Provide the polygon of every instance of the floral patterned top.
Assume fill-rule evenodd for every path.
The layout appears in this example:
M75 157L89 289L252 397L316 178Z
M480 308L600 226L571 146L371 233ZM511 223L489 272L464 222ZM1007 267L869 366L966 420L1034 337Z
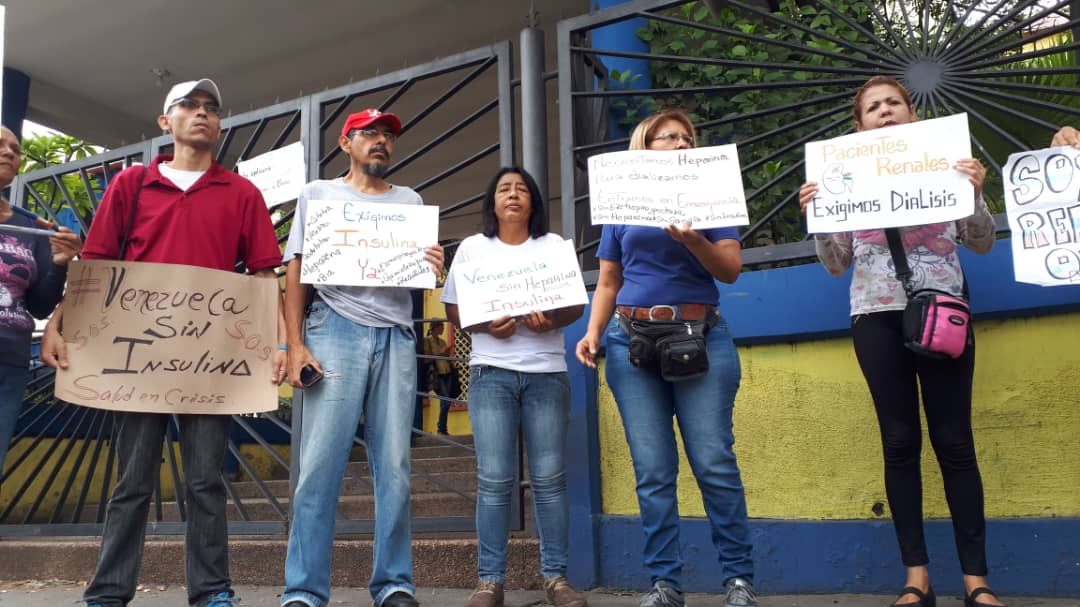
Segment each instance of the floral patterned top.
M884 230L871 230L815 235L816 254L830 274L837 276L842 274L854 263L850 294L851 315L904 309L908 299L897 277ZM987 253L995 240L994 220L981 196L976 201L974 214L961 220L900 228L900 235L912 274L912 285L915 290L931 288L959 295L963 292L963 276L957 251L958 242L978 253Z

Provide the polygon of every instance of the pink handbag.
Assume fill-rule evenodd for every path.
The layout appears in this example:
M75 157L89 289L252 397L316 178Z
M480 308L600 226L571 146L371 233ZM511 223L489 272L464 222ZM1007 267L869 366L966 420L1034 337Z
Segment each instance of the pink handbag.
M965 296L959 296L932 289L913 291L910 284L911 272L896 228L889 228L885 231L897 276L905 290L908 300L903 316L902 328L906 347L920 354L934 358L960 358L973 340L970 319L970 308ZM963 288L966 296L966 280Z
M903 329L906 347L916 352L927 356L939 358L958 358L963 355L970 340L970 309L968 304L963 298L954 296L944 292L927 289L919 291L909 297L908 302L903 314Z

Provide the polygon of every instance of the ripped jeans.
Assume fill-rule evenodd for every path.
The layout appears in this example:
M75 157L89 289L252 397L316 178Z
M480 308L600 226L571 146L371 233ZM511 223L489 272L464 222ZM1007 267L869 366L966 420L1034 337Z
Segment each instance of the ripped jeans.
M369 589L376 605L396 591L415 594L412 573L410 511L410 436L413 423L416 363L413 334L399 327L371 327L357 324L337 314L324 302L316 301L306 322L305 344L324 370L325 379L304 391L299 470L285 568L285 589L281 602L299 601L315 607L328 605L330 594L330 563L338 499L348 458L361 414L365 421L366 452L372 474L376 511L374 561Z

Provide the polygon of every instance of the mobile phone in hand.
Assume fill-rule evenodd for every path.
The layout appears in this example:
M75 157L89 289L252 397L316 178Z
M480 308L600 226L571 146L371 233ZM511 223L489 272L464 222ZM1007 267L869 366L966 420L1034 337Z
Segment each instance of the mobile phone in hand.
M310 364L308 364L301 369L300 376L300 382L303 388L307 388L319 382L323 377L323 373Z

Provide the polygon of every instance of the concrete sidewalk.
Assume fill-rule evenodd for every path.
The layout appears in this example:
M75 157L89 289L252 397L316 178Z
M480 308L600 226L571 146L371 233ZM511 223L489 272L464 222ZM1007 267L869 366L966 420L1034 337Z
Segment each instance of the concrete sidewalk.
M51 581L36 582L0 582L0 607L73 607L81 604L82 583ZM838 595L760 596L760 607L885 607L895 598L890 595ZM144 586L140 591L130 607L183 607L187 605L186 594L181 586ZM468 590L423 588L417 593L423 607L459 607L464 604L469 594ZM281 588L238 586L236 590L243 600L242 607L279 607ZM590 607L638 607L637 593L602 589L588 592ZM366 589L338 588L333 591L330 606L366 607L370 605L370 597ZM1013 597L1004 597L1011 607L1080 607L1080 599L1048 599ZM542 594L537 591L512 591L507 594L506 607L527 607L545 605ZM687 607L722 607L722 598L716 595L687 595ZM954 596L941 596L937 603L943 607L962 607L962 599Z

